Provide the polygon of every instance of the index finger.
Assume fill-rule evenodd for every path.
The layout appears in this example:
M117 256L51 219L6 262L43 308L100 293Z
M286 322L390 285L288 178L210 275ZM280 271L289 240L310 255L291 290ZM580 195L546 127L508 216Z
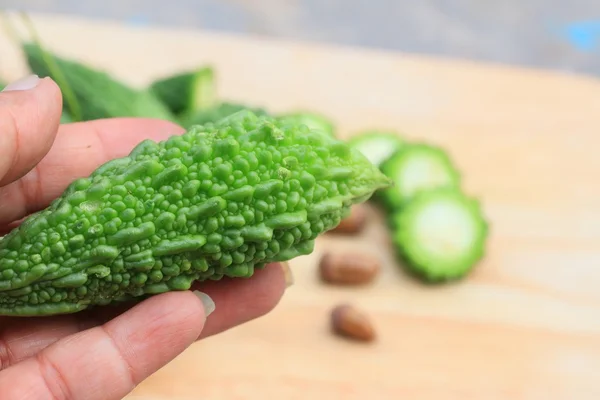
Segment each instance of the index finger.
M38 79L35 75L11 84L0 93L0 186L12 182L26 174L34 165L40 161L51 147L56 135L62 107L62 99L59 87L50 78ZM23 84L31 88L27 90L23 88Z

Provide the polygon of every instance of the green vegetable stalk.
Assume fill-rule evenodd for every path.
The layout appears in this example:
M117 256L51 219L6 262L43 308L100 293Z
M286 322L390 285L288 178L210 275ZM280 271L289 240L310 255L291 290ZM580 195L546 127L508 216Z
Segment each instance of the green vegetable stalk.
M55 81L64 93L72 93L74 97L73 101L68 101L70 97L65 98L64 109L75 121L85 121L104 118L123 117L142 117L155 118L176 121L176 117L169 110L149 89L135 89L114 78L106 72L96 69L82 63L62 57L45 50L36 43L24 43L22 46L28 65L32 72L42 77L49 76Z

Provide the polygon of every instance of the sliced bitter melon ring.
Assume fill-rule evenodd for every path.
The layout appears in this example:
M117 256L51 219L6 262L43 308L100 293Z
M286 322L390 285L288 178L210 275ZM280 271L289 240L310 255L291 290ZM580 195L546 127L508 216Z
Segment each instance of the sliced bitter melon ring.
M397 152L404 143L404 140L397 134L393 132L370 130L358 134L349 139L348 143L362 153L375 165L379 167L394 154Z
M394 215L395 229L393 236L394 244L410 272L428 282L439 282L459 279L467 274L484 255L485 243L489 228L478 201L467 196L458 189L452 188L439 188L419 193L402 209Z
M444 187L460 187L460 174L447 153L439 147L423 143L406 143L388 160L381 167L382 172L393 180L393 186L380 193L384 202L394 210L403 206L421 191Z

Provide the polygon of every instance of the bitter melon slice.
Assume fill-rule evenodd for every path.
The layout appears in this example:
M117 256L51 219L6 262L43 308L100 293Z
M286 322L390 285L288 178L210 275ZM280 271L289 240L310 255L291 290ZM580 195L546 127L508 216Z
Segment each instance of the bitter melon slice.
M375 165L379 167L400 149L404 142L404 140L397 134L393 132L369 130L358 134L348 140L349 144L360 151Z
M466 275L484 255L486 239L489 229L489 225L483 214L479 201L466 195L457 188L437 188L419 193L393 216L395 223L393 241L400 255L404 258L406 265L411 272L428 282L439 282L455 280Z
M413 196L422 191L442 187L459 187L461 175L446 152L439 147L424 143L405 143L394 155L381 165L382 172L392 179L394 185L378 193L384 202L393 210L404 206Z

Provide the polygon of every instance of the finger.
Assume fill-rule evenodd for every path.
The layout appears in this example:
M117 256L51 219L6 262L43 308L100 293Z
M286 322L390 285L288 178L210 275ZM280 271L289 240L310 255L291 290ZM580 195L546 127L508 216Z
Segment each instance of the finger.
M200 334L204 325L205 313L202 301L190 291L169 293L151 298L137 305L122 315L103 325L63 338L32 357L0 373L0 392L4 398L17 399L44 398L77 400L82 399L91 400L100 399L104 400L121 399L133 390L136 385L173 359L193 343Z
M60 120L62 108L62 97L59 87L49 78L39 79L35 75L7 86L0 94L0 187L16 180L28 172L41 160L51 147L56 135Z
M220 333L237 326L260 317L268 313L278 304L284 293L289 282L286 282L286 274L287 264L276 263L267 266L262 270L257 271L251 280L237 279L226 279L222 281L198 282L191 287L209 295L214 301L216 308L207 321L200 338L205 338Z
M0 371L6 368L34 355L43 349L60 339L90 327L91 318L84 320L74 315L63 315L50 318L4 318L0 319Z
M273 263L260 270L256 270L253 276L247 279L235 278L224 278L218 281L195 282L189 290L199 290L209 295L215 304L216 308L211 314L199 339L204 338L222 332L269 313L280 301L287 287L291 284L289 267L287 263ZM103 307L88 311L88 316L84 317L83 322L90 316L93 321L88 323L104 323L133 305L125 304L120 304L110 307Z
M210 315L200 339L226 330L262 316L271 311L279 302L286 288L286 273L281 263L273 263L261 270L257 270L251 279L226 279L216 282L194 284L192 289L202 291L208 294L216 304L216 310ZM48 346L67 336L105 323L127 311L136 305L129 303L124 303L113 306L100 307L69 315L64 315L48 318L0 318L0 370L24 360L38 353Z
M50 202L60 195L73 180L89 175L96 168L110 159L126 156L137 144L145 139L157 141L163 140L174 134L183 133L183 128L171 122L152 119L116 118L61 125L53 145L48 153L35 168L19 180L0 189L0 227L48 206Z
M217 334L269 313L278 304L290 282L289 277L290 273L288 263L273 263L267 265L264 269L256 270L253 276L247 279L233 278L224 278L219 281L213 281L195 282L189 290L199 290L209 295L217 307L208 320L199 339ZM106 322L132 305L123 304L112 307L103 307L91 311L92 318L98 323Z

